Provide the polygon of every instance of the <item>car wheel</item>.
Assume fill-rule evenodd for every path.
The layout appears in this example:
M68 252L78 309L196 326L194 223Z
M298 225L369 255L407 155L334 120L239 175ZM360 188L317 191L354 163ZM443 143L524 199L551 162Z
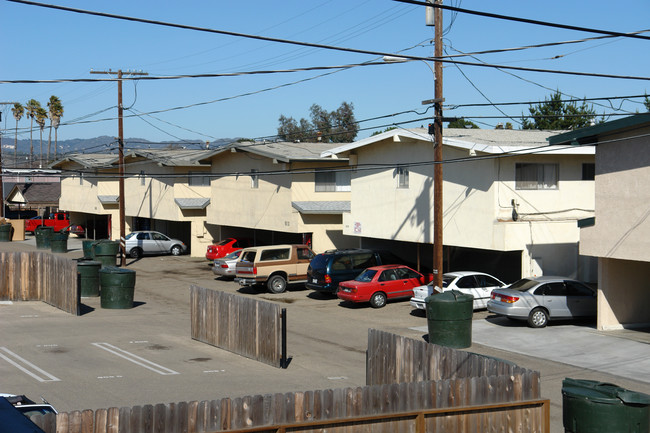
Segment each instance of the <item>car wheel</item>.
M178 245L174 245L171 249L171 254L175 256L177 256L181 254L182 250L180 246Z
M380 308L385 306L387 301L386 295L382 292L376 292L371 296L370 301L370 305L374 308Z
M280 275L274 275L268 280L267 285L268 290L272 293L283 293L286 289L287 283L285 279Z
M546 326L548 322L548 313L542 308L538 307L533 309L529 315L528 319L528 323L531 327L536 328L542 328Z
M131 258L136 259L138 259L142 257L143 253L141 249L139 248L132 248L129 254Z

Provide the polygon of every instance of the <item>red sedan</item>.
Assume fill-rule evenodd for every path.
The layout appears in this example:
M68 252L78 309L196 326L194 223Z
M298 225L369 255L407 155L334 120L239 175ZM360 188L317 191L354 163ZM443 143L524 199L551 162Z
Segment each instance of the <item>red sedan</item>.
M208 246L206 254L206 259L211 261L216 259L221 258L233 252L246 247L250 246L246 240L239 240L232 238L227 238L222 240L216 244Z
M418 272L404 265L383 265L366 269L353 280L346 281L339 284L339 289L337 293L338 298L348 301L357 302L369 302L373 308L379 308L384 307L388 299L408 299L412 296L414 288L427 283L426 278Z

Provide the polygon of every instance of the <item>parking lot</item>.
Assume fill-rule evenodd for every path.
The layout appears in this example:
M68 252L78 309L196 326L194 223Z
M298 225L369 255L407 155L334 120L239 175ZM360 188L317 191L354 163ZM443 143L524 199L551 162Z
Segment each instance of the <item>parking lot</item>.
M159 256L127 261L128 268L136 271L135 308L121 310L101 309L99 298L83 298L83 314L77 318L41 302L3 303L0 307L0 324L3 336L0 345L0 375L3 379L1 392L25 394L32 399L42 395L60 411L65 411L211 399L292 391L365 385L365 354L368 328L375 328L418 339L426 337L426 317L413 311L408 302L392 302L380 309L341 303L338 299L322 296L299 285L291 286L287 292L279 294L240 288L232 281L215 278L207 261L187 256ZM542 396L551 400L552 432L561 430L561 381L566 377L599 380L650 394L649 335L642 332L598 333L592 324L559 323L537 331L515 322L501 320L483 311L474 313L472 346L466 350L506 359L542 373ZM281 303L288 312L288 353L291 361L287 369L277 369L190 339L189 288L191 284ZM3 250L34 251L33 239L0 245ZM68 257L82 257L80 240L70 239Z

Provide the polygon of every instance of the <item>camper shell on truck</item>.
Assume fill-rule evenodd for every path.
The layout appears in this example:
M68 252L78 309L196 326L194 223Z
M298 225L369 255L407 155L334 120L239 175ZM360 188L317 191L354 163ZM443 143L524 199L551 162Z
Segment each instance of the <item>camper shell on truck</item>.
M236 264L236 281L242 286L265 285L271 293L281 293L285 291L288 283L298 283L307 281L307 269L311 260L315 255L307 245L297 244L287 244L244 248Z

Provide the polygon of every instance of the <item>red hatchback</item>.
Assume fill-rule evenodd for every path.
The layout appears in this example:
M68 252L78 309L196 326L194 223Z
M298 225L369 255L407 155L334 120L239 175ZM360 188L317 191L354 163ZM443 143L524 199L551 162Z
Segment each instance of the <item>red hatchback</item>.
M222 240L216 244L208 246L206 254L206 259L211 261L216 259L221 258L233 252L241 249L250 246L248 241L244 240L237 240L233 238L229 238Z
M408 299L412 296L414 288L428 283L423 275L416 271L404 265L384 265L368 268L358 275L355 279L339 283L339 289L337 293L338 298L348 301L357 302L369 302L373 308L379 308L384 307L388 299Z

